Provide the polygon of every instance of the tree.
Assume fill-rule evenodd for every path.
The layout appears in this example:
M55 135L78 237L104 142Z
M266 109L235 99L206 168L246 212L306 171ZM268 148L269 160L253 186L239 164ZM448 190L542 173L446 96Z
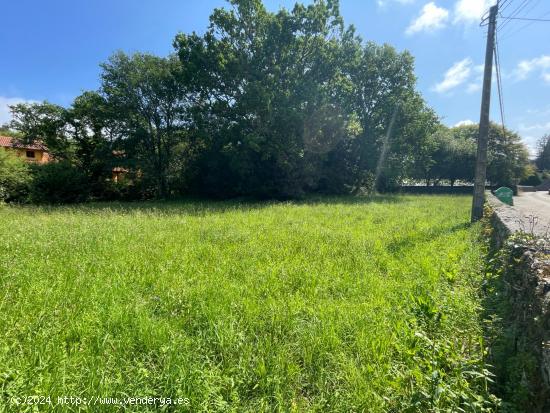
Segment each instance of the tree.
M216 9L210 17L210 28L204 36L179 34L174 43L191 82L201 97L196 136L203 136L206 149L202 160L199 186L209 193L232 195L285 196L300 194L307 187L315 187L319 178L318 168L324 156L342 136L340 132L346 122L346 115L331 96L340 65L338 60L339 44L343 29L336 2L316 2L308 7L297 4L292 11L282 9L277 13L269 13L259 0L231 1L232 10ZM328 119L321 114L331 114Z
M404 176L410 153L434 126L437 120L414 89L413 59L409 53L398 53L388 45L380 46L370 43L364 46L352 27L345 28L336 1L317 1L307 6L298 4L290 11L283 9L276 13L269 13L259 0L232 0L230 10L216 9L211 17L209 30L204 36L179 34L174 42L189 82L200 97L194 124L194 133L204 144L199 186L211 193L230 195L292 196L311 191L342 191L359 187L374 174L385 134L393 112L399 107L395 131L385 173Z
M9 128L16 131L21 136L22 140L31 143L37 141L45 144L53 158L66 159L70 157L70 144L66 129L67 123L67 112L65 108L45 101L41 103L22 103L11 106L12 120L9 124Z
M363 132L356 141L356 147L354 151L359 170L375 171L380 162L382 168L380 172L383 176L380 189L398 184L412 173L416 158L416 166L423 159L428 162L425 154L429 152L430 138L439 122L432 110L428 108L422 98L415 90L414 59L408 52L397 53L395 49L388 45L379 46L369 41L362 50L359 58L350 72L354 90L353 97L353 110L358 114ZM390 122L395 111L396 117L393 130L389 132L389 150L385 160L380 159Z
M538 143L538 148L536 160L536 165L539 170L550 170L550 135L544 135Z
M114 116L104 97L96 92L88 91L77 97L67 112L66 117L68 134L74 147L74 158L71 163L78 167L88 178L88 182L92 186L91 191L94 196L100 197L105 189L106 181L111 175L112 168L118 165L113 154L114 146L114 141L117 136L116 131L116 126L113 122Z
M432 137L433 143L433 152L429 152L430 160L429 167L425 179L433 179L434 185L441 181L448 181L452 187L457 180L468 182L472 182L474 177L475 157L475 143L469 139L454 134L452 130L442 125ZM426 163L420 162L421 167Z
M158 197L167 197L171 189L166 176L173 158L174 146L184 138L187 110L190 103L188 98L186 84L183 80L181 63L174 55L165 58L139 53L129 56L119 51L102 65L102 80L101 91L111 114L118 126L119 143L128 157L132 157L144 175L153 177Z
M22 137L20 133L10 128L8 123L7 123L3 125L0 125L0 136L7 136L16 138L21 139Z
M526 176L528 163L528 150L522 142L519 135L496 124L491 122L489 132L487 180L494 186L512 186L517 185L520 180ZM451 129L457 139L464 139L472 143L476 142L479 131L477 125L465 125Z
M119 162L131 170L143 193L151 193L160 198L188 191L222 197L245 195L285 198L313 192L344 193L372 190L376 182L379 190L391 189L410 176L430 181L448 179L452 182L466 175L442 170L451 163L453 155L462 156L461 146L444 133L438 136L439 120L417 91L413 57L407 52L398 52L391 46L363 42L352 27L345 27L336 0L317 0L306 6L297 3L292 10L268 11L260 0L229 0L230 7L213 10L206 34L180 34L173 40L177 55L162 57L141 53L130 55L118 52L102 65L100 91L82 93L68 109L47 103L15 106L13 126L26 140L42 140L59 159L64 159L86 175L94 197L101 193L111 168Z

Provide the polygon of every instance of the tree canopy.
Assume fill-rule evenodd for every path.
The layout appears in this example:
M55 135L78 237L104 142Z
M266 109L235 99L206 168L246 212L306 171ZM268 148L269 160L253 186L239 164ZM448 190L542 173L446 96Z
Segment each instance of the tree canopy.
M550 135L544 135L538 143L538 149L537 153L536 162L537 167L541 170L550 170Z
M13 118L10 126L26 139L43 141L57 159L68 161L86 176L98 195L109 178L113 167L123 168L128 178L125 184L141 196L166 197L190 193L220 197L243 196L287 198L313 192L334 193L392 189L407 180L424 180L430 183L472 181L477 126L446 129L416 89L413 56L407 51L398 52L393 46L362 41L352 26L346 26L340 14L338 1L318 0L308 5L297 4L290 10L268 11L260 0L231 0L227 7L213 10L206 33L177 34L173 42L174 53L164 58L144 53L127 54L118 51L101 66L99 90L85 92L67 109L47 102L12 106ZM489 180L493 183L513 183L519 178L527 158L517 135L492 128Z

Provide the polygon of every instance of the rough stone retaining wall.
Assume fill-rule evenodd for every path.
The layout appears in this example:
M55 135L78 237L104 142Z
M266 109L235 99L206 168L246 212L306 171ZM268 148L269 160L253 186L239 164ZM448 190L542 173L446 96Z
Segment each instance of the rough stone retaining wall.
M500 336L495 341L495 370L504 400L508 397L510 402L521 411L532 412L550 412L550 241L525 234L525 226L521 221L521 216L514 208L504 204L488 192L487 199L491 213L490 220L492 227L492 242L494 257L494 264L497 268L498 276L494 309L500 309Z

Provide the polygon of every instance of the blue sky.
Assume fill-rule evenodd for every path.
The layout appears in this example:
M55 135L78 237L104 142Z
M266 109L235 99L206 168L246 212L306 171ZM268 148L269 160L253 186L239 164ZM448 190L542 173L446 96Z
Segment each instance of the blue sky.
M2 2L3 17L0 30L0 124L10 119L6 105L24 101L46 100L68 106L74 97L83 91L98 88L99 64L116 50L152 52L164 56L172 51L172 40L177 32L205 31L211 9L226 5L223 0L71 0L19 0ZM485 45L485 28L479 27L480 15L496 0L341 0L341 12L347 24L353 24L363 39L392 44L399 50L407 49L415 56L419 90L445 123L451 126L461 122L477 122L479 118L480 91ZM518 132L532 149L539 136L550 132L550 22L508 21L499 31L505 117L507 126ZM502 15L509 15L519 7L518 16L550 18L550 5L547 0L503 0L508 4ZM293 5L296 1L266 0L265 4L272 10ZM499 121L496 91L493 87L492 120Z

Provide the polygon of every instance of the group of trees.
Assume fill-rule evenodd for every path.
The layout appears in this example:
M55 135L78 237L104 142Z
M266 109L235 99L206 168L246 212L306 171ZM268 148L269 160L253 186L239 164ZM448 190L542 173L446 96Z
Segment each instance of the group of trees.
M432 182L436 184L440 182L447 182L451 185L458 181L465 182L473 182L474 178L478 131L478 125L465 125L452 128L440 127L438 131L431 136L426 159L421 157L418 166L412 177L419 180L424 179L428 185ZM519 135L491 122L489 130L487 180L491 186L513 186L530 174L528 152Z
M550 135L545 135L540 139L538 146L538 151L535 163L537 167L540 171L550 171Z
M165 58L139 52L130 56L119 51L102 66L100 90L84 92L68 109L48 103L20 104L12 107L13 120L9 126L24 140L39 140L46 144L56 159L75 176L81 174L89 195L96 198L117 196L138 197L166 197L189 193L212 196L292 197L311 192L342 193L376 189L387 190L409 180L425 180L429 183L472 181L477 127L444 128L416 90L413 58L407 51L399 53L391 46L363 42L350 27L344 26L336 0L319 0L308 6L298 4L291 10L267 11L260 0L231 0L229 8L214 9L205 35L179 33L174 40L175 53ZM489 180L496 184L512 184L520 178L527 163L527 155L516 134L492 126ZM113 167L125 168L126 178L115 185L109 180Z

